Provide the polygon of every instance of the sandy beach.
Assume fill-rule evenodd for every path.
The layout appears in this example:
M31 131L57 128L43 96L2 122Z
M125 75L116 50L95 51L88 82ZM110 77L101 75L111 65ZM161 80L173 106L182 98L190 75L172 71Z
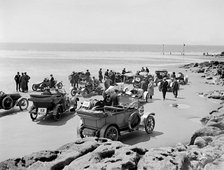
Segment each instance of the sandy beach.
M176 99L170 91L167 95L167 99L163 102L161 92L159 92L157 87L155 87L155 94L152 99L145 106L145 112L154 112L155 114L156 125L154 131L151 135L147 135L144 131L137 131L132 133L128 133L121 136L120 141L130 145L144 146L148 148L166 146L173 146L178 143L188 143L193 132L201 127L200 119L219 106L219 102L215 100L209 100L206 98L200 96L199 93L213 90L217 90L224 87L212 86L204 83L204 81L199 75L178 67L183 64L168 65L152 65L150 72L151 71L157 69L166 69L171 72L173 71L177 72L180 71L189 76L189 83L186 85L182 85L179 92L179 95ZM80 121L79 117L74 114L64 114L60 121L56 122L50 117L33 122L30 118L28 111L21 111L17 108L8 111L0 110L0 161L10 158L20 157L41 150L52 150L57 148L64 144L74 141L78 139L76 128ZM42 77L55 70L53 69L58 67L59 71L55 74L54 74L57 80L62 80L65 86L65 90L69 93L69 83L67 79L67 73L74 69L69 67L63 71L59 61L53 63L56 66L47 68L47 66L35 67L30 66L26 68L26 63L17 63L21 66L19 67L8 66L9 70L0 70L6 74L1 74L1 88L7 92L15 92L14 88L13 75L18 68L23 71L27 70L28 74L31 75L30 88L32 83L40 81ZM97 75L97 70L101 67L105 68L108 67L114 70L118 69L122 64L116 66L116 61L111 65L105 65L95 64L91 66L91 64L83 65L83 68L88 67L93 74ZM11 63L12 58L1 58L1 65L4 61L4 68L6 68L6 63ZM33 93L30 89L29 93L21 93L23 96L28 98ZM131 64L135 68L141 68L142 64ZM91 98L103 99L102 96L95 96ZM81 98L79 105L82 101L90 99ZM178 104L178 107L172 107L173 104ZM37 69L44 67L45 70ZM33 65L39 64L43 64L39 62ZM132 68L126 64L127 68ZM32 104L30 101L30 107ZM201 60L206 60L202 58Z

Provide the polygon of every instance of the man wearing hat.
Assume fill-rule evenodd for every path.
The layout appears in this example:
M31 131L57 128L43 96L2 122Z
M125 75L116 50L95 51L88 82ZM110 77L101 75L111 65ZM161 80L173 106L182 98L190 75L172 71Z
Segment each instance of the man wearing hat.
M52 74L50 76L50 88L53 88L55 84L54 83L54 78Z
M168 86L168 82L166 81L166 77L164 77L162 82L161 83L161 88L163 95L163 100L165 100L167 90Z

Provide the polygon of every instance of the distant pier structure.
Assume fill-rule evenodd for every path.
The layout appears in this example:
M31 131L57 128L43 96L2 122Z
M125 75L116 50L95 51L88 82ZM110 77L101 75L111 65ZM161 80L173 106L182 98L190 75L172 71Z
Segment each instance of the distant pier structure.
M165 52L165 50L164 52L165 48L165 46L166 45L162 44L162 53L164 56Z

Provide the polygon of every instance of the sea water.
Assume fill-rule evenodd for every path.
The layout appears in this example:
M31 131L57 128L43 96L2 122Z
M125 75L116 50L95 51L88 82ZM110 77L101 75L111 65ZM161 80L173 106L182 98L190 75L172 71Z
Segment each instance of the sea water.
M98 77L98 72L101 67L104 73L107 69L112 70L117 72L121 72L123 68L134 73L142 67L148 67L153 74L156 69L164 69L168 66L173 65L178 65L195 62L199 62L204 61L209 59L208 57L196 54L194 55L180 55L176 54L174 55L166 54L164 55L159 52L139 51L70 51L72 50L66 51L51 51L45 50L41 51L29 50L0 50L0 90L7 91L15 91L15 86L14 77L17 72L26 72L31 78L29 84L30 88L33 83L38 83L42 81L45 77L49 77L50 74L53 74L55 78L59 81L63 81L64 85L68 90L69 86L68 76L74 71L81 71L85 72L88 68L92 76Z

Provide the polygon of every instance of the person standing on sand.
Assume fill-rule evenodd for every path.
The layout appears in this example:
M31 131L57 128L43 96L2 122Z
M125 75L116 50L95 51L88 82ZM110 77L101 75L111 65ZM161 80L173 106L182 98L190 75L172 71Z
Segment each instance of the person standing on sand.
M151 100L152 98L152 97L154 94L154 83L153 79L150 79L149 81L147 90L150 97Z
M55 83L53 75L51 73L50 78L50 88L52 88L56 85L53 83Z
M160 88L162 92L163 96L163 100L165 100L166 94L168 87L168 82L167 82L165 77L164 76L163 80L160 85Z
M110 86L112 84L112 80L110 79L108 78L110 77L106 77L105 81L104 82L105 90L107 90Z
M99 73L99 80L101 84L102 82L103 76L102 72L102 68L101 67L98 73Z
M15 74L15 76L14 79L16 83L16 90L17 92L20 91L20 77L21 77L18 71L16 76Z
M109 69L107 69L104 75L104 81L108 76L109 78Z
M172 90L175 98L177 98L179 88L179 84L175 78L174 79L174 80L172 84Z
M23 72L20 78L20 83L21 91L24 92L25 92L26 88L26 82L24 73Z
M26 72L24 73L25 79L25 91L28 92L28 85L30 77L28 76Z

